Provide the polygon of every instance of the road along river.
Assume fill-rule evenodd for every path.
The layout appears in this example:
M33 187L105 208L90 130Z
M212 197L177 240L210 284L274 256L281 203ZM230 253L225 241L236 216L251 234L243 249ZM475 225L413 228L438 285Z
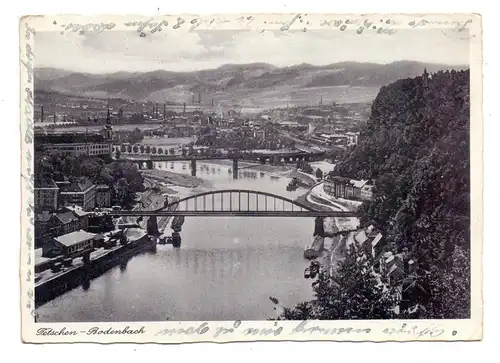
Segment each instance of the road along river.
M276 315L275 305L269 300L270 296L277 297L282 305L289 306L312 298L311 280L304 279L303 274L309 262L303 258L304 245L311 240L314 224L313 218L291 218L231 217L225 218L203 217L187 217L181 233L182 247L176 250L170 245L158 246L156 252L141 254L130 259L128 263L110 270L90 282L90 286L76 288L37 308L38 321L66 322L111 321L213 320L263 320ZM202 163L198 163L197 176L209 182L210 187L192 188L170 187L179 192L178 197L210 190L229 189L246 189L264 191L294 199L305 192L303 188L290 193L285 190L290 179L277 175L271 175L252 169L239 170L239 180L233 180L230 166ZM162 162L155 164L155 168L181 173L190 174L188 162Z

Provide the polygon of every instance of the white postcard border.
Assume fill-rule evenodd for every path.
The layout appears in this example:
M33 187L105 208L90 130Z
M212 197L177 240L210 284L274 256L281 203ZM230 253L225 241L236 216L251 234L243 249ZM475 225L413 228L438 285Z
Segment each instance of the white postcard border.
M114 16L78 16L74 15L44 16L28 16L20 19L21 103L21 181L22 197L21 220L21 258L20 262L22 333L23 342L38 343L88 342L111 343L123 342L150 343L215 342L284 340L288 341L332 340L339 341L411 341L416 340L433 341L478 340L482 338L483 303L482 298L483 159L482 102L482 46L481 19L479 15L467 14L434 14L430 15L370 14L224 14L220 15ZM467 34L470 38L471 110L470 156L471 160L471 318L466 320L318 321L297 322L283 321L175 322L59 323L35 323L34 280L33 147L33 71L36 60L36 50L32 35L37 31L49 31L96 32L124 30L134 30L145 33L159 31L188 31L192 29L244 29L250 31L331 29L335 31L356 30L362 36L363 32L376 31L382 36L390 36L391 32L401 29L421 27L452 29L468 28Z

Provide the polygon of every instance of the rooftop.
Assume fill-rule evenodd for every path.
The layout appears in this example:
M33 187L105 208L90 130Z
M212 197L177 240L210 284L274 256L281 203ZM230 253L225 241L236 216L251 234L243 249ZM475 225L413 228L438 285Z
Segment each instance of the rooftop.
M66 211L68 212L64 212L55 214L55 217L59 219L63 225L64 224L70 223L74 221L77 221L78 219L72 211Z
M69 247L88 240L91 239L95 238L96 234L87 232L83 230L77 230L79 231L72 232L55 238L55 240L67 247Z
M52 178L51 178L37 177L39 178L35 178L35 188L52 188L57 189L58 187Z
M94 185L89 179L85 178L82 178L77 181L66 185L62 185L60 186L61 190L61 193L67 193L84 192L88 190L94 186Z
M82 207L78 206L66 206L65 208L75 214L76 216L81 217L85 216L86 215L90 214L90 212L87 212L82 209Z
M102 191L106 191L110 189L110 187L104 184L100 184L96 186L96 190Z
M354 184L352 185L357 188L361 188L369 181L365 180L350 180L351 184Z
M378 233L377 235L372 242L372 246L376 246L380 241L382 238L383 237L381 233Z

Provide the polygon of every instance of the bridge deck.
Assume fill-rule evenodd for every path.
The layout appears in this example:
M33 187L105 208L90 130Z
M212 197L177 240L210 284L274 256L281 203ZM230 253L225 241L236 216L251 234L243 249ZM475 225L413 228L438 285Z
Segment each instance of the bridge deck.
M159 217L166 216L182 216L205 217L357 217L357 212L337 211L176 211L169 211L163 210L161 211L115 211L109 212L110 215L115 216L155 216Z

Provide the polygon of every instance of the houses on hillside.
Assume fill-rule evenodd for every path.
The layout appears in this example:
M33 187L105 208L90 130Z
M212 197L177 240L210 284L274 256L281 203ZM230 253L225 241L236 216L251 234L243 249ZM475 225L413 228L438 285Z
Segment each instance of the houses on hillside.
M416 275L416 261L412 260L406 250L394 252L381 231L372 224L369 224L364 227L352 232L345 236L343 241L346 247L353 244L358 248L362 250L367 259L373 261L373 274L381 281L396 288L396 291L399 296L400 304L398 308L400 313L405 312L406 315L417 317L429 297L429 290L422 278Z
M324 188L325 192L335 198L340 198L356 200L371 200L373 195L372 191L374 184L372 180L356 180L344 177L328 175L324 181Z

